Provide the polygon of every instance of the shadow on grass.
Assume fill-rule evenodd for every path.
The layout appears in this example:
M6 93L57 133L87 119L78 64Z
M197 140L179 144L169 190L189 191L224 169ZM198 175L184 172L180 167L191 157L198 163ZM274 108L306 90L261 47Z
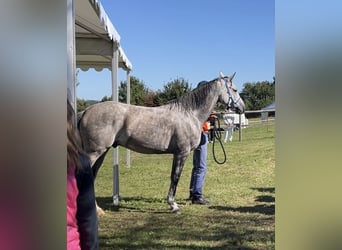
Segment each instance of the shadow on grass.
M263 195L259 196L257 196L255 200L255 201L260 202L266 202L271 203L275 202L275 197L271 196Z
M245 213L258 213L266 215L274 215L275 207L274 205L258 205L254 206L236 207L217 206L210 206L209 209L214 209L224 211L231 211Z
M99 235L100 249L200 249L217 250L221 249L242 250L249 250L274 249L274 204L273 189L265 188L260 189L251 188L264 194L256 196L256 201L262 203L249 207L204 206L206 207L190 206L185 212L176 215L171 213L164 209L164 205L167 205L165 199L157 198L131 197L120 197L120 209L113 206L112 197L101 197L97 198L98 204L103 208L109 210L106 217L100 218L100 227L104 229ZM240 213L226 213L226 211L234 211ZM205 212L209 209L216 212ZM119 212L112 212L118 210Z
M261 192L275 193L275 188L271 187L273 188L252 188L250 189L255 190Z
M265 193L271 193L271 195L262 195L256 196L255 202L259 202L264 204L258 204L254 206L231 207L227 206L210 206L209 209L214 209L224 211L231 211L245 213L257 213L267 215L274 215L275 213L275 205L273 204L266 204L269 203L274 203L276 198L272 195L275 193L275 188L252 188L250 189Z
M100 249L208 249L212 250L225 249L255 250L266 249L274 249L274 232L267 230L257 228L261 225L268 225L273 223L271 218L262 218L251 215L236 215L232 214L228 215L217 211L217 213L211 213L207 215L202 215L191 213L176 216L172 214L167 215L161 214L149 214L143 219L136 213L129 213L123 218L115 215L115 220L111 220L112 227L115 228L119 226L120 230L110 231L109 233L100 235Z
M167 204L166 199L158 198L148 198L139 196L133 197L121 197L119 198L120 202L120 206L114 206L113 203L113 199L110 195L109 197L98 197L96 198L98 206L105 210L114 211L124 210L140 212L157 213L171 213L168 209L169 205ZM177 200L178 205L186 205L189 201L180 199L181 200ZM150 208L146 208L146 206L147 205L143 203L155 204L154 208L148 207ZM131 205L134 204L141 204L141 206L137 205ZM160 206L164 206L161 209ZM131 204L130 206L126 204ZM159 204L159 209L158 207Z

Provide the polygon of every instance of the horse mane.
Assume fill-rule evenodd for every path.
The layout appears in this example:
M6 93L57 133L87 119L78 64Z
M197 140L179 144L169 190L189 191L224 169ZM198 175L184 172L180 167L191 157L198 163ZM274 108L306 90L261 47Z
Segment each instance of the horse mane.
M191 91L176 99L170 101L166 104L163 106L170 108L170 110L185 111L189 111L193 109L199 108L203 104L203 100L207 97L208 94L216 88L216 85L214 84L218 78L215 79L202 85L201 85Z

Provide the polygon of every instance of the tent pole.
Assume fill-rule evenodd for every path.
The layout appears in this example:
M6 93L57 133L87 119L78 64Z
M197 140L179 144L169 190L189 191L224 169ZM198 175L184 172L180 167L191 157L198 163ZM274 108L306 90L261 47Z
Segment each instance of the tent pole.
M67 0L67 57L68 55L67 62L67 97L73 107L74 111L77 113L76 97L75 74L76 69L75 42L75 7L74 0ZM75 124L76 122L76 115L75 117Z
M127 104L130 104L130 95L131 91L130 80L130 72L128 69L126 75L127 77L127 81L126 79L127 85ZM126 164L129 168L130 166L130 150L128 149L126 149Z
M117 146L115 149L114 147L113 162L113 205L115 206L119 206L119 150ZM118 46L117 44L113 44L113 48L112 69L112 100L114 101L118 101L118 82L117 84L118 78L118 67L119 53Z
M242 137L242 127L241 122L242 118L241 120L241 114L239 114L239 140L241 143Z

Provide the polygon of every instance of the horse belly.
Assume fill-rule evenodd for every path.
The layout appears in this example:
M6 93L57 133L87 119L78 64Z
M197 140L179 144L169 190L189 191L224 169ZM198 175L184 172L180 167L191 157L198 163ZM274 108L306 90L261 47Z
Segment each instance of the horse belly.
M168 147L163 147L162 145L154 144L156 143L151 144L144 142L142 142L131 139L132 140L127 141L126 145L121 145L136 152L146 154L164 154L169 153L168 151Z
M130 134L125 140L118 140L118 144L137 152L147 154L161 154L170 153L170 141L171 136L170 133L162 132L155 133L150 131L141 132L136 131Z

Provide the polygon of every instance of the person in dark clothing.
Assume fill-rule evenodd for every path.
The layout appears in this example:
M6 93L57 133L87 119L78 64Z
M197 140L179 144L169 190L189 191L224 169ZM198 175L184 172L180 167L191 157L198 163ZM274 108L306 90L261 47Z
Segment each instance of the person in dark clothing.
M209 138L209 142L213 142L214 140L214 129L215 123L218 118L213 112L211 113L208 119L208 120L210 123Z
M204 198L202 192L204 182L206 173L207 171L207 150L208 136L208 132L204 131L201 134L201 140L199 146L194 150L193 155L193 167L191 176L190 187L190 196L189 198L192 202L192 204L206 205L210 202Z
M193 165L189 189L190 193L190 197L189 198L192 202L192 204L207 205L209 204L209 201L204 198L202 193L205 177L207 170L207 154L208 132L210 129L210 121L205 121L202 127L201 138L199 146L194 150L193 155ZM208 82L205 81L201 81L197 87Z
M98 249L98 236L97 232L98 228L98 224L96 208L94 188L94 179L92 170L89 161L85 157L81 157L81 161L83 166L83 169L78 170L76 174L77 186L79 191L77 199L77 213L76 215L78 227L80 235L80 243L81 249Z
M69 101L67 101L67 250L95 250L99 248L98 243L98 222L96 210L94 186L94 181L91 167L88 159L82 150L78 133L75 127L74 111Z

